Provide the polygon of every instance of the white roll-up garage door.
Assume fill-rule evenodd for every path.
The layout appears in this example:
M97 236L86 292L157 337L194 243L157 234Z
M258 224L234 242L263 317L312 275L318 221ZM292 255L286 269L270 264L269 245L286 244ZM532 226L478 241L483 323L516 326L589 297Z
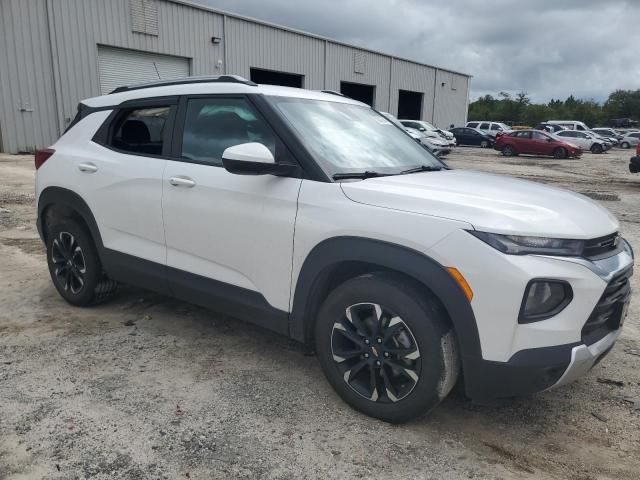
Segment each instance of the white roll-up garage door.
M189 76L189 58L165 55L111 47L98 46L100 84L102 94L108 94L117 87L161 80L166 80L185 77Z

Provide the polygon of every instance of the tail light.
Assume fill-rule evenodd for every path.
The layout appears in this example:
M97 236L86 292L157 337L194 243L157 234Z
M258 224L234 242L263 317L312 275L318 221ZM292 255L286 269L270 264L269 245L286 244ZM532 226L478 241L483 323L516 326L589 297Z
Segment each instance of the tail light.
M45 149L41 149L36 151L35 156L35 167L37 171L55 152L55 149L47 148Z
M640 142L636 147L636 152L639 157L640 155Z

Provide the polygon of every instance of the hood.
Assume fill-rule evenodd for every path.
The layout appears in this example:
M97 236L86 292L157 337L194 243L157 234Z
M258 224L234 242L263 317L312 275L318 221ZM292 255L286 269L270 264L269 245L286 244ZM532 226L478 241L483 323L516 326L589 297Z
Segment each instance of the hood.
M613 215L597 203L585 196L561 189L510 177L463 170L444 170L436 172L427 172L367 179L362 181L343 183L342 188L346 196L353 201L370 205L451 219L469 223L479 230L496 233L579 239L589 239L607 235L618 230L619 224Z

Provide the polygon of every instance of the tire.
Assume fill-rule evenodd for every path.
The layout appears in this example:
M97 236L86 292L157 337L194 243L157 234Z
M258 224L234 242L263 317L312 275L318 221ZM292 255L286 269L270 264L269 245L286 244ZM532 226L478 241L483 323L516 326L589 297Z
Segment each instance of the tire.
M342 399L353 408L370 416L392 423L401 423L427 413L437 406L455 385L460 370L456 339L452 329L445 320L445 315L436 302L427 299L422 291L399 275L387 273L376 273L363 275L347 281L330 293L319 311L315 328L315 345L321 366L329 382Z
M603 152L603 148L602 145L598 144L594 144L591 148L591 152L594 154L600 154Z
M488 148L490 146L490 142L486 140L482 140L480 144L480 147L483 148Z
M562 147L557 147L553 152L553 157L556 159L563 159L567 157L567 151Z
M105 277L92 237L83 225L72 219L64 219L52 227L47 233L47 261L51 278L55 287L61 296L69 303L76 306L88 306L102 301L112 296L116 289L117 283Z
M625 141L620 144L621 148L625 149L629 149L630 147L630 143Z
M503 155L508 157L516 155L515 149L510 145L505 145L502 150L502 153Z

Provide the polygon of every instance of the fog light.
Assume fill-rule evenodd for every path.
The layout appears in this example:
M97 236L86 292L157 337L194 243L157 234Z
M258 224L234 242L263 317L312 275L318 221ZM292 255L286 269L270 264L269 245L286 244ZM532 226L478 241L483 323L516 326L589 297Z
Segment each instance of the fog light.
M569 304L573 297L573 293L569 283L563 281L551 280L533 280L528 283L524 296L518 319L519 323L529 323L544 320L558 314Z

